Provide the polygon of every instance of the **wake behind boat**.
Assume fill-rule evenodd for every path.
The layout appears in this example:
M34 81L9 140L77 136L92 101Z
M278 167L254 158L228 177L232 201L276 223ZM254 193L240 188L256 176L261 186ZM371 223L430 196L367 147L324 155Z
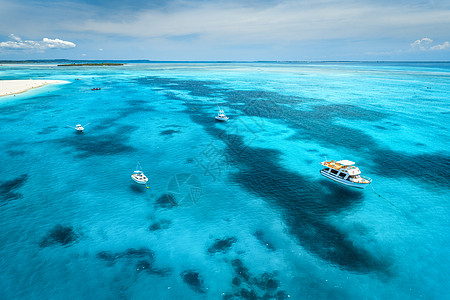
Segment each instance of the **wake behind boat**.
M366 188L372 181L372 179L359 175L362 173L358 167L354 166L354 162L348 160L344 160L336 161L330 160L332 161L326 161L319 163L325 167L320 171L320 174L329 179L334 181L348 186L357 188L362 189Z

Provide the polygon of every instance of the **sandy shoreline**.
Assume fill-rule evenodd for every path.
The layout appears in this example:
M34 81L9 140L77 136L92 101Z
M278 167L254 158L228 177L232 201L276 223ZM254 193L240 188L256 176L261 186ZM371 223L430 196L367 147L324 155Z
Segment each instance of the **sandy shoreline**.
M27 91L31 89L40 87L44 86L48 84L56 84L69 83L68 81L56 80L33 80L0 80L0 97L10 95L21 93Z

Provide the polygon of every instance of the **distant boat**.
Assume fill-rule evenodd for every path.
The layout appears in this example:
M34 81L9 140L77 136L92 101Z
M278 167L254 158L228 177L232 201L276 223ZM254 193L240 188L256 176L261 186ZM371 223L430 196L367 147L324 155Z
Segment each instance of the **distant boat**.
M87 124L83 126L80 124L78 124L74 127L68 125L66 126L72 128L81 133L84 131L84 127L85 127L91 123L87 123Z
M372 181L372 179L359 175L362 173L358 167L354 166L354 162L348 160L344 160L336 161L330 160L332 161L326 161L319 163L325 167L320 171L320 174L329 179L344 185L357 188L362 189L366 188Z
M81 124L77 124L75 127L75 130L82 132L83 132L84 128Z
M93 88L90 90L94 91L97 90L101 90L101 88Z
M145 185L148 181L148 179L145 175L141 169L140 165L138 164L136 168L136 169L131 176L132 180L139 184Z
M228 121L229 119L230 118L226 116L224 112L224 110L219 107L219 111L218 113L215 117L216 120L221 121Z

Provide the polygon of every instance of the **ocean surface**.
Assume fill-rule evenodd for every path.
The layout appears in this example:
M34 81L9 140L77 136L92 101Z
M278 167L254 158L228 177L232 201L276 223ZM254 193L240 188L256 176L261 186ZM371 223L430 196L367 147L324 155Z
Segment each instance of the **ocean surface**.
M47 86L14 96L0 97L0 299L450 299L450 130L450 63L137 63L108 67L60 67L48 64L0 65L0 79L44 79L67 80L67 84ZM374 183L364 190L347 188L325 179L319 173L324 159L351 159ZM149 179L148 187L134 183L130 177L139 162ZM219 105L231 119L226 123L215 122ZM77 124L87 125L83 134L71 129Z

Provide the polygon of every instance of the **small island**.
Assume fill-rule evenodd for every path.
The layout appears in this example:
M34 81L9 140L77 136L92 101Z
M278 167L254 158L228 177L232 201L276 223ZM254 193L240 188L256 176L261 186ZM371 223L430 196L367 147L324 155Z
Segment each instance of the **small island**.
M122 66L125 64L121 63L72 63L70 64L60 64L56 66Z

